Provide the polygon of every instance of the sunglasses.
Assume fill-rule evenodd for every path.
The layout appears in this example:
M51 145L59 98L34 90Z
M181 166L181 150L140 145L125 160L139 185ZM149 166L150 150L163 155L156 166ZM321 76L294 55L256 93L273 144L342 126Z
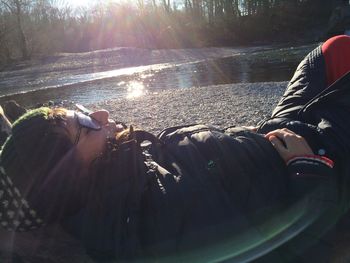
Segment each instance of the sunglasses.
M75 140L74 144L76 145L79 141L82 128L86 128L92 130L98 131L102 128L99 122L95 120L89 116L93 111L88 109L82 105L80 104L75 104L76 108L77 108L78 112L74 112L77 119L79 125L79 129L77 134ZM124 129L128 128L126 124L120 121L115 121L117 126L118 125L122 125L120 126Z
M88 128L86 129L97 131L101 129L102 127L99 122L89 116L89 114L93 111L88 110L84 107L81 105L86 110L79 112L75 112L75 117L79 126L77 134L74 141L75 146L79 141L81 133L82 128ZM77 109L81 110L80 108Z

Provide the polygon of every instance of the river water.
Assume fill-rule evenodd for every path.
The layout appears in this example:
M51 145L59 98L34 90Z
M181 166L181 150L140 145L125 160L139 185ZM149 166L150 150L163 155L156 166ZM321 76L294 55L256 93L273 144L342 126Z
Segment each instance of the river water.
M178 89L216 85L220 84L277 81L284 81L289 80L302 57L314 48L317 44L288 47L267 46L232 48L215 48L168 50L153 50L133 48L119 48L83 53L71 54L65 53L21 64L0 73L0 103L13 98L22 105L29 107L49 101L69 101L84 104L89 104L119 98L131 99L150 92L159 92L169 89Z

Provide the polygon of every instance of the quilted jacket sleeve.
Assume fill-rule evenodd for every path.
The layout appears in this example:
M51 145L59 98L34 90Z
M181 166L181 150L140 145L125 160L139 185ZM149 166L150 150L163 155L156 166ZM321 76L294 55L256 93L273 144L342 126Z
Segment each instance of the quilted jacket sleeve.
M324 202L336 202L337 198L336 175L333 166L334 166L333 161L325 157L316 155L311 155L307 156L300 156L290 159L287 163L287 165L290 177L289 186L291 197L295 198L299 198L304 196L308 196L312 199Z

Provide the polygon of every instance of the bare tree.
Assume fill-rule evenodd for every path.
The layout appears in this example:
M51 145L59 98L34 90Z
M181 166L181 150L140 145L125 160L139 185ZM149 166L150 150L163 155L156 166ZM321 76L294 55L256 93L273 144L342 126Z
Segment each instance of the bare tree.
M8 27L6 27L6 24L4 15L3 14L0 18L0 64L7 64L11 59L10 51L8 47L8 43L7 39L8 35Z
M16 23L20 49L22 54L22 59L27 59L29 58L29 54L25 35L23 29L23 25L22 21L24 9L30 5L31 1L29 0L1 0L1 2L5 8L6 7L16 18Z
M164 10L168 13L170 13L171 9L171 7L170 0L163 0L163 4Z
M59 2L64 0L0 0L0 65L20 56L25 59L32 55L45 55L63 51L75 52L112 47L118 45L142 45L147 42L147 46L156 46L160 43L166 47L173 44L169 39L173 38L173 34L178 34L179 44L186 46L196 42L200 36L203 43L220 43L220 39L232 39L232 44L240 37L248 39L253 39L261 37L271 37L274 32L293 32L302 22L305 26L310 21L320 21L319 17L328 18L326 11L338 0L137 0L132 3L126 0L118 4L107 3L103 0L96 0L99 4L79 10ZM225 28L221 33L217 28ZM146 41L137 41L144 38Z

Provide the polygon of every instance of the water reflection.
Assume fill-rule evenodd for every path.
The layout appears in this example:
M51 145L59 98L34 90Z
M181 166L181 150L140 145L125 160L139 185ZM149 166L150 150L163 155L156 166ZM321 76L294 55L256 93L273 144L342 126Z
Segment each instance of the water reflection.
M127 94L126 98L129 99L131 99L139 97L145 94L145 88L142 82L136 81L131 81L127 86Z
M251 82L278 81L284 81L290 79L293 72L297 65L297 61L272 61L272 63L266 63L266 61L249 61L245 59L235 59L231 56L218 59L203 60L184 63L162 64L144 66L87 74L83 74L66 78L64 86L54 86L50 88L3 97L0 98L0 103L10 99L16 99L21 105L30 106L50 100L60 101L65 100L73 101L77 103L87 104L115 98L122 97L130 99L144 95L149 91L154 92L176 88L184 88L234 83Z

